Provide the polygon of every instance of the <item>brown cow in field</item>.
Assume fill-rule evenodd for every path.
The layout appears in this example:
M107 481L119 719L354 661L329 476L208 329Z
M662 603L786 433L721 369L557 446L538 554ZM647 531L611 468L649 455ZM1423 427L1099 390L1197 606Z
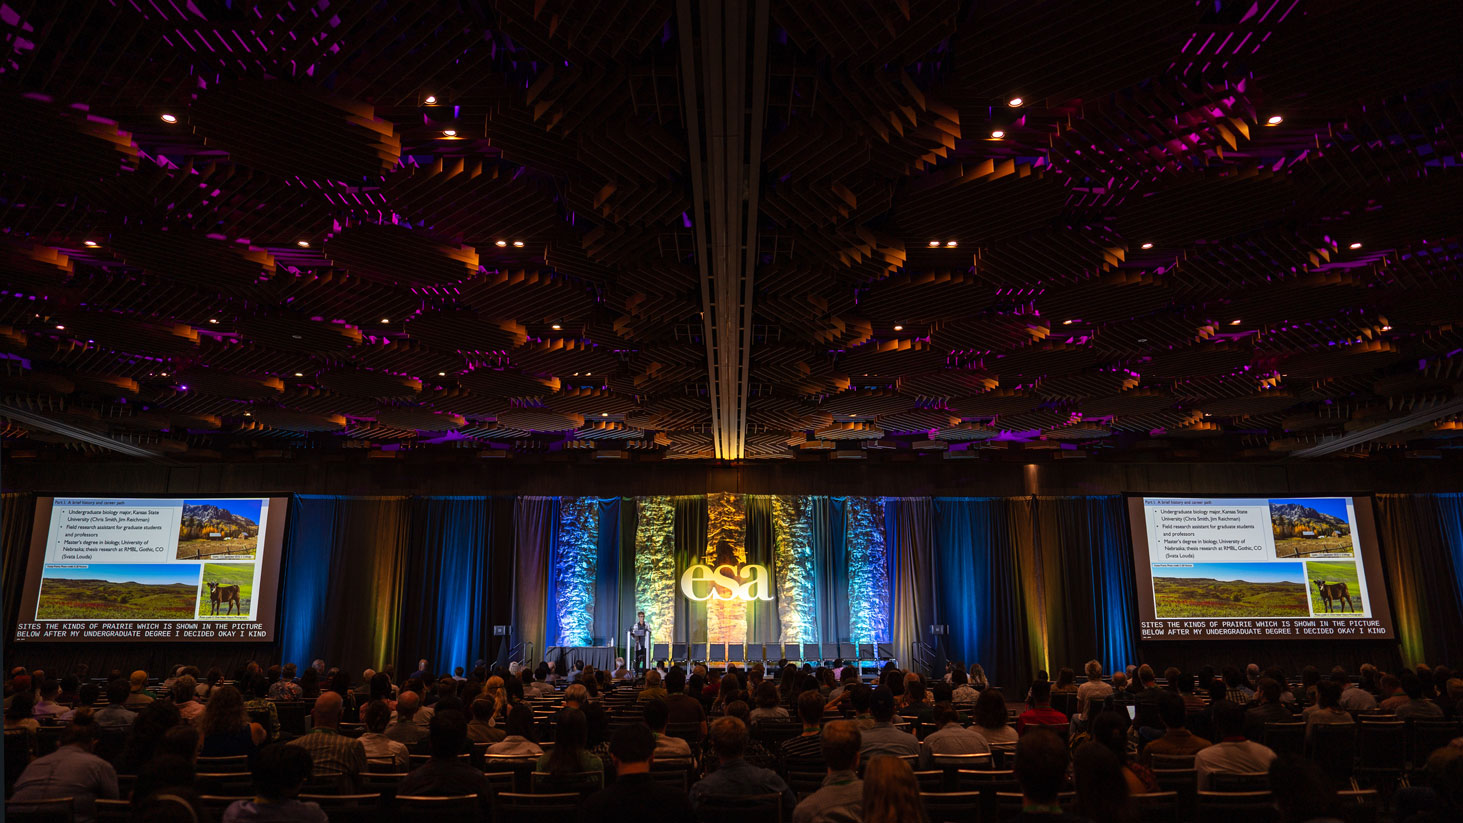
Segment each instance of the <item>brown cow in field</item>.
M1337 583L1326 583L1321 580L1313 580L1319 591L1320 596L1328 613L1332 611L1333 602L1340 606L1341 601L1345 600L1345 611L1354 611L1354 605L1347 584L1343 582Z
M231 606L238 608L237 614L242 614L242 610L240 598L240 586L236 584L232 585L221 585L217 582L207 582L210 592L212 611L212 615L217 615L220 603L225 604L225 615L229 614Z

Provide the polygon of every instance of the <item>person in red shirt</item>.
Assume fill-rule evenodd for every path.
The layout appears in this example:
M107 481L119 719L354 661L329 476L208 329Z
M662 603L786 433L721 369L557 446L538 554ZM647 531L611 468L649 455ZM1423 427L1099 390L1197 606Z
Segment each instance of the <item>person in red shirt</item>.
M1065 725L1069 722L1066 715L1050 707L1051 683L1043 679L1038 679L1032 683L1030 692L1031 704L1018 718L1017 727L1018 734L1023 734L1028 726L1051 725Z

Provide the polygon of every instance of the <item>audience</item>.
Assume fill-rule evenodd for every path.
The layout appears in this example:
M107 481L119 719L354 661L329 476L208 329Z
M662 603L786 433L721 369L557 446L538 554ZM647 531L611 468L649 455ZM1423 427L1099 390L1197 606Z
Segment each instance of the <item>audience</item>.
M199 723L202 739L200 755L205 757L246 756L253 758L259 745L265 743L266 733L261 725L251 722L244 706L242 695L232 686L224 685L215 689L202 713Z
M93 718L101 727L131 727L137 718L137 713L130 709L125 705L130 692L130 685L126 680L115 679L108 682L105 691L109 703L93 712Z
M388 738L409 746L424 740L428 737L427 725L430 721L431 710L420 707L420 696L414 691L407 690L401 693L397 703L396 715L388 725L385 733Z
M567 708L559 712L554 745L549 753L540 756L535 769L560 777L577 773L603 770L603 761L587 750L589 725L585 713L575 708Z
M873 691L869 706L873 722L862 730L862 743L860 755L866 762L876 755L919 755L919 744L914 735L896 728L892 722L894 715L894 697L886 687Z
M1192 755L1211 745L1210 741L1194 734L1186 728L1187 712L1185 701L1177 695L1169 694L1159 701L1158 708L1159 714L1164 726L1164 735L1147 743L1141 753L1141 762L1146 766L1151 766L1152 755L1184 756Z
M1291 722L1293 718L1291 712L1281 702L1281 686L1276 680L1269 678L1261 678L1257 683L1256 694L1257 704L1246 711L1246 736L1253 740L1262 740L1265 723L1276 722Z
M1244 708L1226 700L1213 705L1213 722L1221 741L1201 750L1194 755L1199 790L1207 790L1211 787L1212 775L1216 772L1261 772L1267 770L1276 757L1275 751L1261 744L1249 740L1244 736L1245 718Z
M802 732L798 736L782 741L781 750L785 762L816 761L821 765L822 757L822 741L821 734L825 700L817 689L805 691L798 697L797 706L798 715L803 727Z
M828 771L819 789L798 803L794 810L792 823L821 823L825 821L861 819L863 783L856 774L862 742L858 724L852 721L839 720L826 724L821 735L822 755Z
M508 756L537 757L543 754L542 748L537 744L536 723L531 707L522 703L512 707L508 713L505 739L488 746L487 754Z
M1444 710L1431 700L1425 698L1423 694L1423 681L1416 673L1404 673L1401 678L1401 687L1407 699L1396 705L1393 711L1399 720L1418 718L1425 719L1442 719Z
M644 704L643 717L645 724L653 734L654 748L654 756L657 761L678 760L690 760L693 756L688 742L682 738L665 735L665 730L670 712L665 700L651 700Z
M694 785L690 793L690 803L697 815L714 803L716 798L771 794L782 794L782 813L785 818L793 812L796 798L790 788L774 771L753 765L744 759L749 735L747 726L739 719L732 717L721 717L712 723L710 729L711 748L718 766ZM889 710L892 716L892 701Z
M1102 700L1113 695L1113 687L1102 680L1102 666L1100 662L1094 659L1089 661L1085 664L1084 671L1088 680L1077 687L1077 714L1082 717L1087 717L1090 702L1094 700Z
M27 801L37 801L53 797L73 797L75 820L79 823L90 823L96 819L95 799L114 799L119 796L117 774L113 765L92 753L100 736L100 729L88 713L82 712L64 730L56 751L31 761L19 775L7 807L11 811L25 810Z
M1073 780L1077 795L1077 809L1079 814L1092 820L1117 823L1137 823L1139 816L1131 798L1132 792L1123 758L1107 746L1097 742L1089 742L1078 747L1072 754Z
M458 757L467 750L467 721L462 713L454 709L446 709L434 714L429 724L430 758L426 763L411 772L397 787L397 796L434 796L443 797L477 795L484 816L491 812L492 794L491 785L481 769Z
M314 777L339 778L341 785L353 790L356 786L360 773L366 769L365 749L360 740L342 736L338 730L342 705L341 696L328 690L318 696L311 714L313 726L308 733L291 741L288 745L302 748L312 757Z
M255 796L249 800L238 800L228 806L222 818L222 823L286 823L294 820L303 823L327 823L328 818L317 802L299 801L298 797L305 783L312 776L312 762L310 752L296 745L272 744L259 751L253 771Z
M386 736L385 731L391 718L391 710L385 700L378 699L370 701L362 715L362 719L365 730L359 738L364 750L368 765L372 764L389 767L390 771L397 773L407 772L410 762L409 749L405 744Z
M925 817L923 804L919 795L919 787L910 764L906 761L896 757L881 756L872 758L866 765L861 800L863 823L906 823L910 821L923 821Z
M927 769L936 767L939 763L938 756L943 755L982 754L990 753L990 747L984 735L976 728L966 728L962 724L958 713L950 703L940 703L934 708L933 721L937 729L930 733L921 744L921 767Z
M1042 678L1031 683L1030 694L1032 705L1019 715L1016 729L1018 734L1023 734L1029 725L1067 725L1069 719L1062 713L1050 707L1051 684Z
M1016 746L1014 772L1022 794L1022 809L1019 820L1028 823L1059 820L1065 823L1075 823L1085 819L1064 815L1059 804L1059 796L1065 781L1069 760L1066 745L1056 733L1047 728L1036 728L1022 737Z
M974 709L973 726L985 739L989 745L1011 745L1016 743L1019 736L1016 730L1007 723L1007 708L1003 697L998 690L988 689L980 694Z
M656 755L657 739L648 727L636 724L622 727L612 739L609 750L617 777L613 783L589 796L581 807L579 819L585 823L603 821L640 819L650 810L661 819L674 821L691 819L692 810L687 793L653 780L650 775L651 765Z
M1317 683L1316 691L1316 705L1305 715L1306 729L1306 738L1308 742L1312 737L1313 730L1317 725L1354 724L1351 714L1341 709L1338 704L1341 692L1339 684L1328 680Z

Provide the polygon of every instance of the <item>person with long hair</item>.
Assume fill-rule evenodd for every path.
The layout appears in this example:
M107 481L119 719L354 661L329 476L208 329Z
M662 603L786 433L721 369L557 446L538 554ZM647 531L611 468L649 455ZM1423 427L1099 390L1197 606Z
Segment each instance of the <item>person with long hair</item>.
M550 753L541 756L536 763L536 770L558 776L581 772L604 770L600 759L591 755L587 750L588 722L585 714L577 709L569 708L559 713L554 746Z
M396 700L394 696L395 692L389 676L383 672L376 672L369 681L368 703L379 701L383 701L389 710L394 713L396 709Z
M734 672L728 672L721 678L717 696L713 704L713 710L722 708L727 704L743 698L740 679Z
M1052 685L1052 694L1076 693L1078 687L1075 681L1075 672L1069 667L1064 667L1059 670L1056 682Z
M39 727L39 723L34 716L35 692L28 688L13 694L4 714L4 730L24 729L28 734L34 749L34 739Z
M320 691L320 674L317 669L312 666L306 669L299 679L298 685L300 686L303 698L319 697Z
M223 672L216 666L209 669L206 676L202 681L198 682L195 688L195 694L200 700L207 701L212 695L213 691L221 685L223 680Z
M496 755L539 756L543 754L542 748L537 744L536 723L532 708L525 703L513 706L508 713L506 727L507 734L504 739L489 746L486 753Z
M1122 759L1107 746L1095 741L1083 744L1072 754L1075 788L1077 793L1078 814L1095 821L1112 821L1116 823L1136 823L1139 817L1133 803Z
M1008 725L1006 704L1001 693L997 690L987 689L981 693L975 704L974 713L974 725L990 745L1015 744L1018 738L1017 730Z
M925 820L924 808L919 793L919 788L911 766L903 759L887 756L877 756L868 761L863 782L862 807L863 823L907 823Z
M969 668L968 673L968 678L970 685L978 691L984 691L989 688L989 682L982 665L978 663L972 663Z
M1137 794L1160 791L1156 778L1148 768L1130 760L1128 749L1128 730L1131 722L1125 713L1117 711L1107 711L1099 714L1093 721L1091 731L1092 741L1108 748L1120 760L1122 776L1131 794Z
M771 682L765 681L759 685L755 697L757 707L749 713L750 723L755 724L764 720L785 721L790 717L788 711L781 705L777 687Z
M267 733L261 725L250 721L241 693L232 686L225 685L217 688L205 707L199 724L203 739L200 755L206 757L247 755L252 757L267 738Z
M139 769L152 758L156 749L168 730L182 722L176 705L170 701L157 700L147 704L140 711L116 764L118 772L122 774L137 774Z
M245 710L252 713L263 713L266 718L263 725L269 740L278 740L280 728L278 710L274 703L266 699L268 688L266 679L262 675L252 674L241 681L240 690L244 698Z

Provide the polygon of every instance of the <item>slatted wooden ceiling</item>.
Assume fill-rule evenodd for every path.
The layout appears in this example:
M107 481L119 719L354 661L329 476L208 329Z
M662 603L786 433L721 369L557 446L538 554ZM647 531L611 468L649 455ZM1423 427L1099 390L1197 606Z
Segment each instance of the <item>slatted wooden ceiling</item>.
M759 193L747 410L747 458L822 458L827 451L938 460L941 453L1271 458L1450 401L1463 375L1463 287L1462 6L1441 0L1384 5L1358 0L1133 1L771 0ZM26 412L182 459L247 459L308 451L623 454L639 459L711 456L706 339L696 261L687 121L678 24L674 0L258 3L11 2L0 15L0 404L0 437L12 456L97 453L98 447L20 421ZM1463 425L1446 416L1353 448L1354 455L1452 454Z

